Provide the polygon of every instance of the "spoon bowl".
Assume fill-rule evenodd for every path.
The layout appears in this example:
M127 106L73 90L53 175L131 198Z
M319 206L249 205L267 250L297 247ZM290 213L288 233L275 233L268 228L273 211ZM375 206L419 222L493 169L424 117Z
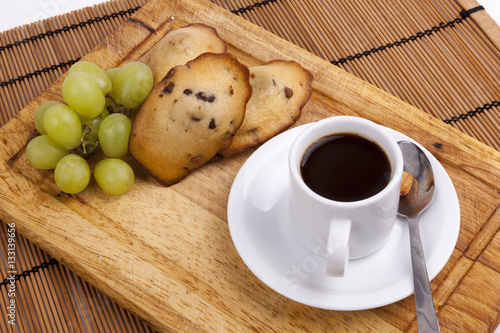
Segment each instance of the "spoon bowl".
M413 176L413 184L409 192L405 195L400 197L398 212L399 215L408 219L410 236L411 254L415 295L418 332L440 332L439 325L431 291L419 229L419 216L430 205L434 198L435 194L435 186L434 175L431 164L422 150L416 145L409 141L401 141L397 143L402 152L404 161L404 170Z
M416 145L409 141L400 141L398 144L403 154L404 164L404 170L413 176L416 181L407 195L401 197L398 210L398 214L408 218L417 216L425 210L431 203L435 196L435 186L434 175L430 161L427 158L424 152Z

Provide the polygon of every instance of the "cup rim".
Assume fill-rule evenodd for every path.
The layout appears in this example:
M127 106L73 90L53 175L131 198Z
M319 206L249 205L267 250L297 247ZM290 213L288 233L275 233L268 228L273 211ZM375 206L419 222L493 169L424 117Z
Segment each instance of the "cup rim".
M354 116L333 116L318 121L303 130L295 139L291 146L289 153L289 168L292 179L301 189L305 193L312 199L320 202L331 207L338 207L354 209L368 206L379 201L386 196L388 192L392 192L396 186L400 188L400 183L403 171L403 157L401 152L397 143L383 127L367 119ZM389 183L381 191L370 197L361 200L353 201L338 201L326 198L316 193L306 185L301 176L299 166L306 149L316 140L331 134L340 133L340 131L331 131L330 133L318 136L308 142L305 149L299 149L302 142L312 132L316 131L320 128L326 127L333 122L338 123L347 122L351 123L356 122L360 123L364 126L375 128L377 132L388 144L394 154L395 159L391 158L386 146L381 147L388 156L391 162L391 177ZM365 134L354 131L347 130L344 132L350 132L362 135L376 142L382 146L378 141Z

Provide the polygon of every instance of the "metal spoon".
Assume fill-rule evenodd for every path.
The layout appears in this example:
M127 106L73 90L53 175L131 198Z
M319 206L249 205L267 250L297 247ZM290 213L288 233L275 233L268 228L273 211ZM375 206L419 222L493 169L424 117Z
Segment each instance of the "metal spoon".
M435 190L434 174L430 163L422 150L410 141L400 141L398 144L403 154L404 164L404 171L408 172L415 178L411 189L409 193L400 197L398 212L399 215L408 219L410 236L411 254L415 295L418 332L440 332L439 325L432 295L420 236L419 225L419 216L430 204L434 198Z

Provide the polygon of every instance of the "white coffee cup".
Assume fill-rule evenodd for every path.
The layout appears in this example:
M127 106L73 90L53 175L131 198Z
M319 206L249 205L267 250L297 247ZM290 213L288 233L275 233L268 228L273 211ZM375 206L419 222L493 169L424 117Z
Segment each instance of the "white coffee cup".
M308 248L316 254L326 257L326 275L339 277L344 276L349 259L357 259L370 255L382 247L386 243L395 224L399 200L400 187L403 168L403 157L397 143L383 127L363 118L347 116L335 116L317 122L305 128L297 137L293 143L289 153L290 185L289 199L290 207L290 225L299 240ZM345 202L330 200L316 193L307 186L301 176L300 165L304 154L311 144L324 137L336 133L352 133L367 138L379 145L388 157L391 167L391 174L388 184L379 192L368 198L357 201Z

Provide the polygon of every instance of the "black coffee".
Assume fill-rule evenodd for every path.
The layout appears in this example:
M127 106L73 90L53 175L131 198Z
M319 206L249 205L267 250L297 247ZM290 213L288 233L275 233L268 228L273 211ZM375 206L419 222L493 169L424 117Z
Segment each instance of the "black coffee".
M326 198L337 201L348 202L362 200L377 194L389 183L391 172L390 162L386 154L379 145L361 136L351 133L340 133L321 138L310 146L302 157L301 166L301 175L306 185L316 193Z

